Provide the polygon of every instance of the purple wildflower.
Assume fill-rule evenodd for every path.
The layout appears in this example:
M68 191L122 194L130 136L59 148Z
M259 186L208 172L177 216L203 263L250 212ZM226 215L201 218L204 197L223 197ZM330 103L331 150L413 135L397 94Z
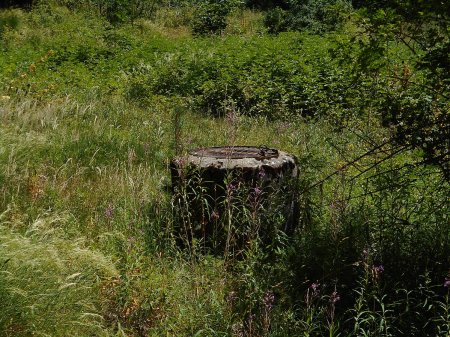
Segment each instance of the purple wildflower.
M373 265L372 268L372 274L374 278L375 279L379 279L381 275L384 271L384 266L382 265Z
M333 305L334 304L340 300L340 295L336 292L338 291L334 291L331 295L330 297L330 301Z
M266 176L266 172L263 167L261 167L258 173L258 178L260 179L264 179Z
M382 265L378 265L380 266L374 266L374 270L378 273L380 273L384 272L384 266Z
M309 309L312 305L313 301L317 298L318 298L320 291L319 286L320 288L320 284L317 282L313 283L308 287L308 288L306 292L305 299L306 304Z
M450 288L450 278L448 277L446 277L444 282L443 286L447 288Z
M257 197L260 195L261 195L262 191L262 189L260 187L256 186L253 191L254 196Z
M210 218L213 221L217 221L219 218L219 213L215 210L211 213Z
M318 296L319 292L319 290L320 284L318 283L312 283L310 287L310 289L311 289L313 293L312 292L313 297L314 297Z
M234 192L234 190L235 192L237 188L236 184L232 183L228 183L226 186L227 191L230 193Z

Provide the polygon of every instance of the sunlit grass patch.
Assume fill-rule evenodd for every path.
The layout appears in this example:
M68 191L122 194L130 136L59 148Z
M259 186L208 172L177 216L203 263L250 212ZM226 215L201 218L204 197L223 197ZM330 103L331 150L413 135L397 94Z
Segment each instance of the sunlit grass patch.
M0 328L6 336L11 336L35 334L40 335L57 335L64 336L90 334L103 335L108 331L104 324L100 291L102 284L117 276L117 272L111 261L100 253L85 246L82 239L72 240L60 238L58 234L63 232L62 228L68 223L65 215L50 214L38 219L30 225L24 236L11 229L16 224L1 220L0 226L0 296L2 303L0 310ZM2 219L8 215L3 213Z

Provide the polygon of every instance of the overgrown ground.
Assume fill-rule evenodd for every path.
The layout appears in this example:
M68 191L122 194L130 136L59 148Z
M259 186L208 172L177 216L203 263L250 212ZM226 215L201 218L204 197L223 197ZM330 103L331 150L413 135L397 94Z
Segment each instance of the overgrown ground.
M189 24L194 14L189 7L161 7L152 18L112 24L102 16L85 9L40 3L31 10L0 10L0 269L0 336L375 336L448 336L450 331L449 272L449 184L438 166L423 165L423 152L391 140L393 130L382 125L376 91L381 81L395 92L409 79L407 63L413 56L407 48L391 43L383 57L389 61L375 73L355 73L363 55L352 38L364 40L362 29L350 18L340 30L320 35L293 31L270 36L263 25L263 13L246 9L230 13L227 27L220 36L192 36ZM201 146L263 144L284 150L298 157L301 219L293 238L278 233L273 244L264 248L256 236L240 259L224 254L207 255L196 241L190 249L177 247L174 227L180 226L170 191L169 161L174 155ZM383 79L391 70L401 73L398 77ZM238 229L241 225L231 216L225 219ZM417 70L416 79L427 77Z

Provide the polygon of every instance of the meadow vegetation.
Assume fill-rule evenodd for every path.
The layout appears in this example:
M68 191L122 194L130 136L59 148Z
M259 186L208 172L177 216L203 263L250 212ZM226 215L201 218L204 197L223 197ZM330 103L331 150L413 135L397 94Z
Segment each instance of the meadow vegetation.
M34 2L30 8L0 8L0 336L444 336L450 336L450 217L449 154L450 106L449 11L440 2L388 1L377 7L361 1L256 1L54 0ZM298 201L301 217L294 233L274 232L269 244L255 230L237 257L228 246L221 252L210 252L199 237L182 246L176 227L201 225L171 192L169 165L172 157L202 146L263 144L286 151L299 158ZM205 206L207 217L223 223L228 233L283 222L283 216L253 196L240 198L228 191L225 215Z

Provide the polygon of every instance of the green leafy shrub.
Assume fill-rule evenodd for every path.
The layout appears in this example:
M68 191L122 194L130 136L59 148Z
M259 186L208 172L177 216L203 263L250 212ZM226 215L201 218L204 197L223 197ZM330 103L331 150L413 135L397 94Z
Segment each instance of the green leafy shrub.
M350 1L344 0L336 0L332 1L322 0L315 0L301 1L291 0L285 8L276 7L270 10L266 14L265 24L271 34L287 30L306 30L318 34L323 34L330 31L336 30L345 21L345 17L352 9Z
M332 59L331 48L333 39L302 36L296 32L277 37L264 37L257 40L249 41L233 37L226 38L223 43L215 45L209 41L193 44L187 43L178 47L174 52L163 54L155 63L137 66L130 75L130 85L128 91L128 97L138 100L154 95L161 95L189 97L195 109L216 116L224 116L227 108L232 106L243 114L264 116L274 119L289 113L307 116L336 115L345 119L359 109L359 101L354 101L353 76L349 76L349 68L342 69L337 61ZM304 58L310 53L315 55L310 58Z
M276 34L287 30L288 28L287 16L287 12L279 7L275 7L275 8L268 11L267 12L264 18L264 23L265 27L267 27L268 32L272 34Z
M300 30L305 29L312 31L315 33L322 34L329 31L337 29L344 20L343 15L348 14L352 7L350 2L346 0L337 0L333 1L323 0L310 0L308 1L291 1L291 9L290 7L291 16L289 25L294 29Z
M248 7L252 8L256 8L264 10L268 10L272 9L276 7L287 8L289 1L290 0L245 0L245 5Z
M192 30L195 35L200 35L217 34L222 32L226 28L227 24L226 17L235 6L237 1L229 0L209 0L207 1L203 1L198 4L193 19L192 26Z
M448 97L450 78L450 56L449 4L433 1L418 3L411 1L401 2L393 1L389 3L372 4L359 12L359 23L365 36L355 35L351 42L359 44L356 73L373 79L373 92L375 97L369 103L377 110L382 112L381 116L384 126L390 128L397 143L421 149L423 156L423 162L439 166L448 180L450 179L450 165L449 142L450 118ZM401 47L392 48L394 43Z

